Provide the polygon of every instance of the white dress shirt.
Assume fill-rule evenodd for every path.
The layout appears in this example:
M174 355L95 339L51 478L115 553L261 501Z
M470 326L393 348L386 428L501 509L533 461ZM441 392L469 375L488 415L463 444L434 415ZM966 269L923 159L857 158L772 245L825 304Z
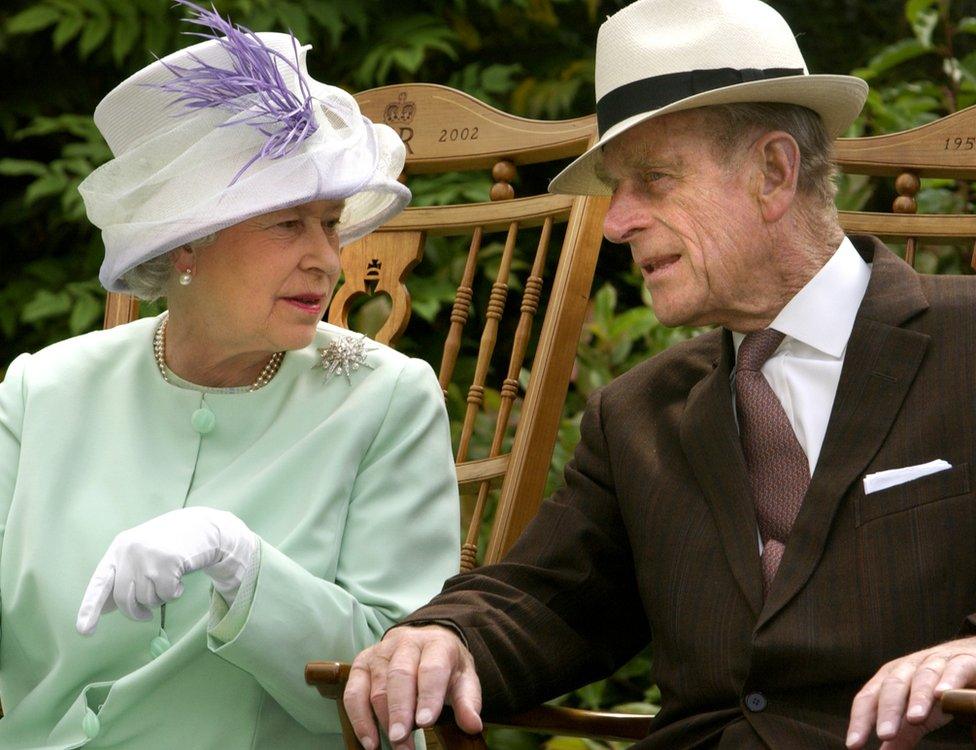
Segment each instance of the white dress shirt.
M846 236L838 249L823 267L784 307L768 327L786 334L785 338L761 370L781 403L808 460L811 476L818 461L840 376L847 344L857 312L869 282L871 270ZM736 354L745 334L732 332Z

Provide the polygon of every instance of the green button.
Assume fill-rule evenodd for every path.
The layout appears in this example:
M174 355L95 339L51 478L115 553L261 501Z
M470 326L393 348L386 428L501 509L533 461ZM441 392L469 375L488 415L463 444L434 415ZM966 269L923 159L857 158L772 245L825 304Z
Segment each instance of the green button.
M95 739L100 731L100 721L97 715L88 707L82 723L83 732L89 740Z
M167 651L172 646L168 638L164 633L152 639L150 643L150 652L153 658L157 658Z
M208 407L201 407L194 412L191 418L191 425L199 434L204 435L208 434L214 429L216 422L216 418L213 412Z

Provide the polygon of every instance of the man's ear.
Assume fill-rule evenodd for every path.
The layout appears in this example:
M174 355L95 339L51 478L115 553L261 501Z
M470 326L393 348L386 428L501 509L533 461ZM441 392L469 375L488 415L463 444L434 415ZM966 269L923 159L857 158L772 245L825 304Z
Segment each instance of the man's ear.
M756 197L764 219L768 223L776 222L786 214L795 200L800 164L800 149L794 138L783 131L773 131L765 134L756 141L753 147L759 166L760 178Z

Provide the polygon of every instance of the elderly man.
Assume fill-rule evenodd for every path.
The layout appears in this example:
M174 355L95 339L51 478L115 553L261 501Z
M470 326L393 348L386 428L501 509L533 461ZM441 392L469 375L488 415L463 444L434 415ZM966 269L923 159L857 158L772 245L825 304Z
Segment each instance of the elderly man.
M440 595L356 659L345 697L354 727L368 750L379 746L374 713L396 745L409 746L408 730L432 723L446 700L464 729L478 731L483 698L485 715L521 709L606 674L650 641L663 705L642 748L850 748L956 747L968 736L939 712L938 695L976 679L976 510L968 465L976 456L976 419L971 386L976 380L976 288L971 279L921 277L872 237L844 237L833 204L829 144L858 114L867 90L857 78L808 74L791 32L779 14L757 0L640 0L608 19L599 33L596 70L600 142L554 180L554 191L613 194L604 229L609 241L629 245L663 323L719 326L634 368L590 399L564 489L549 500L503 563L453 578Z

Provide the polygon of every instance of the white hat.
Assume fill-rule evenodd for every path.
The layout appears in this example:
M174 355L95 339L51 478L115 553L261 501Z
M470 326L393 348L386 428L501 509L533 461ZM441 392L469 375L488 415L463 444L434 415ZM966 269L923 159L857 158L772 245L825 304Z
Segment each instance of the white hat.
M831 138L842 134L858 115L868 94L867 84L857 77L836 75L810 75L790 28L776 11L759 0L639 0L611 16L599 29L596 53L595 82L599 141L552 180L548 190L558 193L609 194L611 189L596 176L595 168L601 159L604 145L630 128L660 115L710 105L752 102L774 102L801 105L819 113Z
M299 47L290 34L254 33L230 25L214 13L192 6L199 16L189 21L227 34L173 53L127 78L101 101L93 115L115 158L92 172L79 187L90 220L102 230L106 254L98 277L108 291L128 291L121 276L143 262L193 240L267 212L323 199L347 201L338 226L342 245L364 236L404 208L411 198L409 190L395 180L404 165L405 148L394 130L363 118L352 95L309 78L304 60L309 47Z

